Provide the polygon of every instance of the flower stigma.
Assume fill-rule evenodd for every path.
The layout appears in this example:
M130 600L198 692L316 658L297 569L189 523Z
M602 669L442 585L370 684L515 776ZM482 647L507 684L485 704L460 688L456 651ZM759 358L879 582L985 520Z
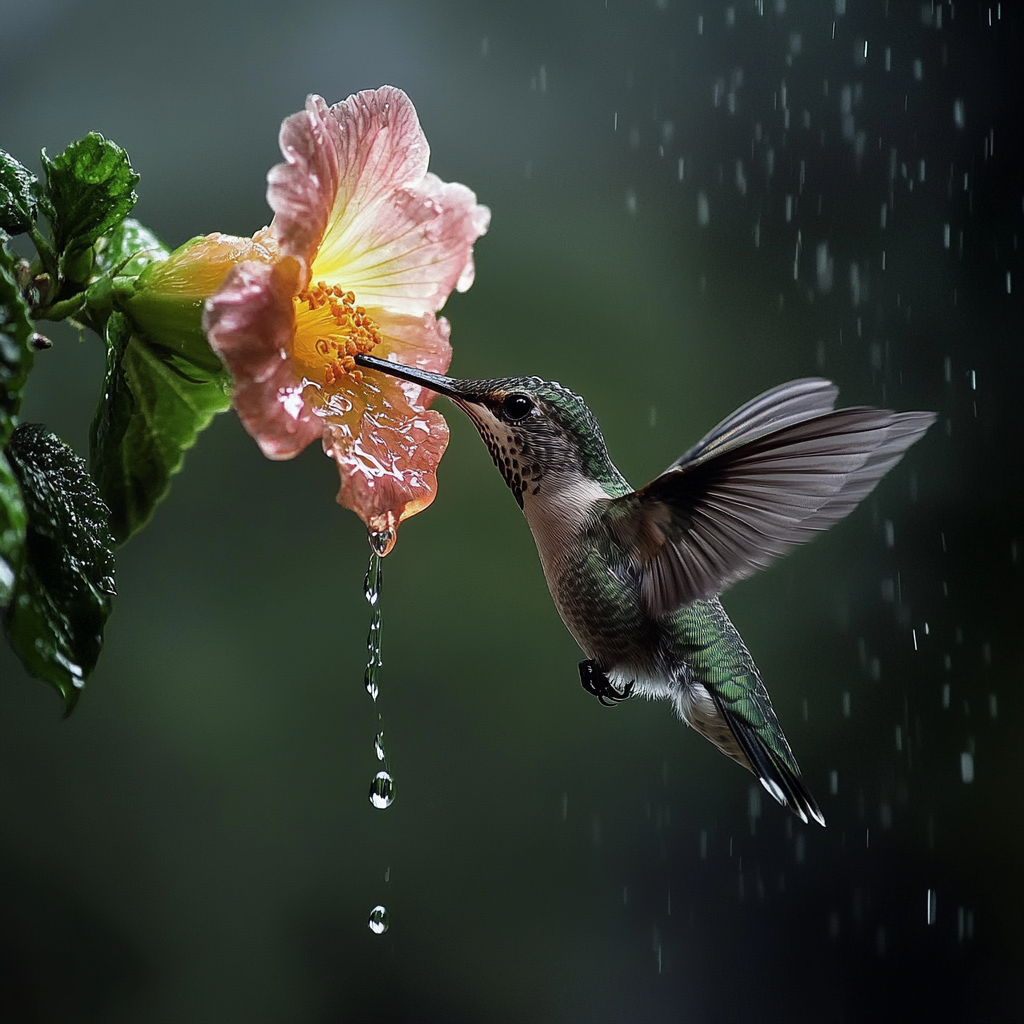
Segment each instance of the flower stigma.
M333 395L342 385L361 382L362 375L354 360L356 354L370 352L383 340L377 323L362 306L355 305L355 294L339 286L320 281L299 292L295 300L296 312L296 328L293 355L303 376L309 381L318 385L329 395Z

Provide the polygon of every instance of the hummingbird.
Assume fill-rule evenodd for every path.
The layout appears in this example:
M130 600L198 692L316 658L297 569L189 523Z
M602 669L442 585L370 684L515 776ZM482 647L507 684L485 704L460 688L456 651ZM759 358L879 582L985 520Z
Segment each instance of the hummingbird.
M634 490L611 461L598 421L582 399L560 384L529 376L463 381L363 354L354 357L359 366L412 382L448 398L469 416L524 514L534 538L550 594L562 620L587 657L578 664L583 687L609 707L635 695L669 701L680 719L757 777L767 792L805 822L826 823L785 737L757 667L718 598L722 592L848 515L936 420L932 412L895 412L868 407L834 408L839 388L824 378L803 378L769 389L727 417L646 486Z

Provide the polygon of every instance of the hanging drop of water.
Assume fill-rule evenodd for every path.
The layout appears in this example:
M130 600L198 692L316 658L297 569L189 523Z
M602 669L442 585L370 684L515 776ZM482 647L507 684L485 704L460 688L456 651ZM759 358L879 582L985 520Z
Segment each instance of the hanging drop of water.
M386 756L383 744L383 731L379 731L376 735L374 745L374 749L378 760L383 762Z
M388 930L389 924L389 918L387 909L381 905L377 905L371 910L368 921L368 927L374 934L379 935L383 934Z
M369 800L374 808L383 809L389 807L394 799L394 783L390 774L384 770L377 773L371 783L369 794Z
M386 529L381 531L371 531L368 535L370 546L377 555L382 557L388 554L394 547L396 540L396 533L394 529Z

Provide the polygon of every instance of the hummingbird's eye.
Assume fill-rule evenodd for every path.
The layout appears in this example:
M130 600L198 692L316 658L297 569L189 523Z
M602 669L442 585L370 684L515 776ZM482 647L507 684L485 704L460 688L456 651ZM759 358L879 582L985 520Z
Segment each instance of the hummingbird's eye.
M534 407L534 402L528 395L521 393L511 393L506 396L502 403L502 412L507 420L521 420L531 412Z

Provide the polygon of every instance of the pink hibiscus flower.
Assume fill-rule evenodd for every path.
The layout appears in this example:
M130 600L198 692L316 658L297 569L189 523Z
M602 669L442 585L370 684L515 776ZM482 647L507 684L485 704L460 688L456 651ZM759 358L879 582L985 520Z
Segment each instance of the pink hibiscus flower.
M310 96L303 111L284 120L279 139L285 160L268 173L268 202L276 215L261 243L277 255L236 264L206 304L202 323L211 344L230 370L234 381L233 403L242 423L270 459L292 458L318 437L341 473L337 501L360 514L382 554L393 545L398 523L428 506L436 493L436 467L448 442L448 427L439 412L427 409L434 393L383 374L356 369L352 356L363 351L443 374L451 359L448 321L436 315L454 288L464 292L473 282L472 244L487 230L490 215L471 190L458 183L446 183L427 171L429 148L412 103L400 89L385 87L359 93L329 108L319 96Z

